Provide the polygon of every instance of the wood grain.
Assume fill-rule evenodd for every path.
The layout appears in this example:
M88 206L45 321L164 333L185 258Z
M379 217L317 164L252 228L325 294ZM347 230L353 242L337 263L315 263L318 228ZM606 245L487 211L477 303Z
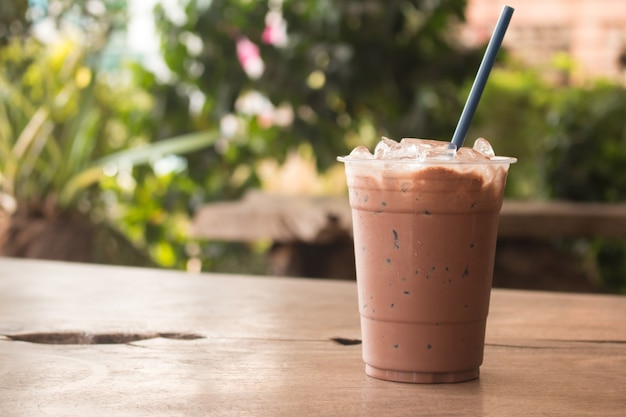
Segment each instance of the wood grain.
M354 282L208 274L189 275L181 272L0 258L0 416L151 416L155 415L258 416L302 415L391 416L422 415L445 416L587 415L623 416L626 409L626 297L504 290L493 290L484 361L479 381L450 385L409 385L375 380L364 375L360 345L341 345L332 338L360 339L356 289ZM65 334L69 333L110 334L139 334L153 337L125 340L110 344L88 343L50 344L10 340L20 334ZM189 333L201 337L187 339L158 336Z

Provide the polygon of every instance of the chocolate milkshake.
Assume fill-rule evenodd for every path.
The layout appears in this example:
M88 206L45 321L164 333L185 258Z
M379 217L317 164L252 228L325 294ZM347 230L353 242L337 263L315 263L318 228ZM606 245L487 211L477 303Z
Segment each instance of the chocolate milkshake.
M473 149L464 147L457 151L447 142L406 139L399 143L383 138L373 155L363 147L356 148L348 157L338 159L345 163L353 221L359 305L363 343L363 356L367 375L386 380L421 383L460 382L477 378L482 363L486 320L488 311L499 215L509 165L516 160L512 158L495 157L489 143L483 139L478 139Z

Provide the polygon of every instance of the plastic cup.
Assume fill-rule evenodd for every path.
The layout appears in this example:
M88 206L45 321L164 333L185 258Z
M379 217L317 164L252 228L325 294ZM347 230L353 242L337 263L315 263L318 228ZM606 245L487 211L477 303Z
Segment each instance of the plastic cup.
M467 162L444 161L426 162L403 160L355 160L339 158L345 165L352 215L363 354L367 375L384 380L417 383L449 383L478 379L483 357L486 323L489 307L499 217L508 169L514 158L497 157L491 160Z

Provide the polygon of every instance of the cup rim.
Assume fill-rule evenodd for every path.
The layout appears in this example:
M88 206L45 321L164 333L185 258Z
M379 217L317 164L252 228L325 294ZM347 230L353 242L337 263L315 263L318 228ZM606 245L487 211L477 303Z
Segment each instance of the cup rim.
M450 160L443 159L439 160L396 159L375 159L353 158L348 155L336 157L338 161L344 163L364 165L384 166L390 164L404 167L408 166L441 165L453 166L464 165L497 165L512 164L517 162L517 158L505 156L494 156L489 159L468 161Z

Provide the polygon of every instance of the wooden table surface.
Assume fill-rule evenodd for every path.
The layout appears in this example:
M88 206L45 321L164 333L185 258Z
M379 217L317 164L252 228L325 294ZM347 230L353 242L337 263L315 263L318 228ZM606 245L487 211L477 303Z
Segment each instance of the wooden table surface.
M360 345L338 343L360 339L355 282L207 274L190 275L182 272L27 260L0 259L0 416L242 416L413 416L422 415L445 416L626 416L626 297L504 290L493 290L482 375L478 381L448 385L414 385L381 381L365 376Z

